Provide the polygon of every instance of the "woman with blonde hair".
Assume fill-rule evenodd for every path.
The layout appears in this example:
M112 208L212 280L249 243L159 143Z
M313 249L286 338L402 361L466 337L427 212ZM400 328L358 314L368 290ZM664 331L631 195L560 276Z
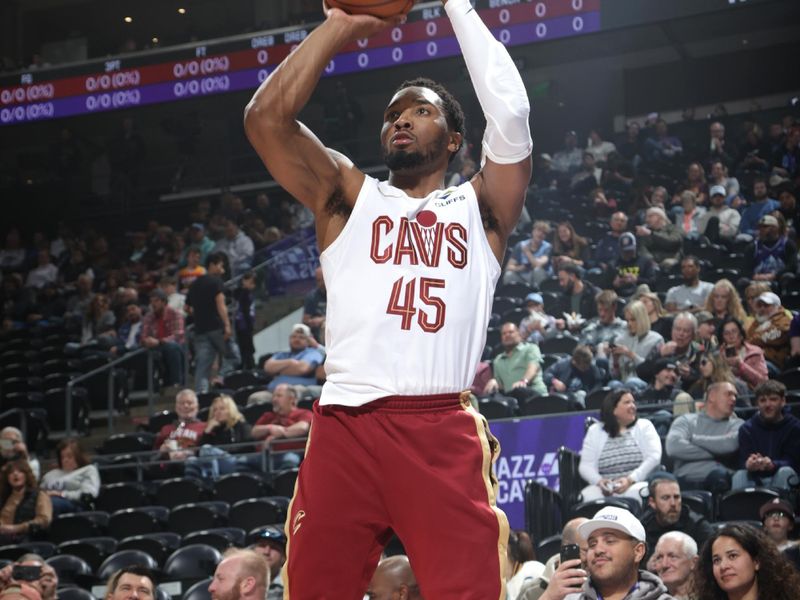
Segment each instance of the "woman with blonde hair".
M572 224L568 221L563 221L558 224L552 250L553 262L556 268L569 263L581 267L585 264L589 257L589 244L587 240L576 233Z
M651 350L665 341L661 335L651 330L647 309L641 301L634 301L627 305L624 312L624 317L628 325L627 331L620 335L606 346L606 353L610 353L611 370L612 376L623 384L637 389L648 385L636 376L636 367L644 362Z
M658 294L652 292L647 284L641 284L637 289L631 300L639 300L645 305L650 321L651 330L661 335L664 339L668 339L671 335L673 319L665 310Z
M237 461L231 454L244 453L253 449L249 446L231 448L227 450L219 447L228 444L239 444L253 440L250 425L240 412L232 397L224 393L212 400L206 427L198 442L199 449L198 456L187 459L186 468L186 475L200 478L209 477L215 479L220 475L231 473L236 469Z
M741 322L745 322L746 314L734 284L727 279L720 279L714 285L706 300L704 310L708 311L714 318L717 323L728 317L733 317Z

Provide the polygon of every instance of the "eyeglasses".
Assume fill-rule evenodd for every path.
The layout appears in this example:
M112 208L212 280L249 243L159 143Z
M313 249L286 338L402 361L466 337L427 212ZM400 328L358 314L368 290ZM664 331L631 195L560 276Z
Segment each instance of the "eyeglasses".
M764 517L767 518L782 518L784 517L791 518L791 517L788 513L781 511L774 511L769 513Z

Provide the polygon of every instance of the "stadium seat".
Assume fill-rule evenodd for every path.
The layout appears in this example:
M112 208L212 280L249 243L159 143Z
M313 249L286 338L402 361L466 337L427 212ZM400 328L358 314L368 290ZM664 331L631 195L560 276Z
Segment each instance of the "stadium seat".
M68 587L59 587L57 594L58 600L96 600L95 596L87 590L79 587L72 586Z
M151 415L148 421L147 430L153 433L159 433L163 426L171 424L177 419L177 415L174 411L162 410Z
M98 449L98 453L103 455L122 454L151 451L155 440L155 435L149 432L132 432L130 433L121 433L112 435L104 440L102 445Z
M523 283L514 283L502 284L502 283L497 286L496 295L502 297L511 297L523 299L529 294L537 290L531 285Z
M260 526L282 523L286 520L288 505L287 497L264 497L262 498L253 498L242 500L231 506L229 517L230 526L241 528L248 532Z
M199 408L204 409L209 408L213 402L218 396L223 395L233 396L235 392L235 389L221 388L216 388L206 392L202 392L197 394Z
M93 570L89 564L81 558L67 554L62 555L56 555L49 558L45 562L54 568L58 576L59 584L67 584L86 585L94 582L94 574Z
M540 562L544 563L552 556L559 553L562 540L561 534L555 534L557 535L550 536L542 540L536 544L536 555Z
M555 393L534 397L523 403L519 410L520 416L526 416L552 414L567 412L571 410L570 402L566 395Z
M170 554L180 546L181 536L173 532L158 532L154 533L132 536L121 540L117 546L117 550L133 549L145 552L151 556L161 565Z
M611 392L611 388L607 387L602 387L591 391L585 398L585 408L588 410L600 410L604 399Z
M111 514L108 526L108 534L119 540L133 536L163 531L169 515L169 509L163 506L144 506L140 507L119 510Z
M708 521L715 521L716 517L714 513L714 500L712 492L705 490L681 490L682 503L686 504L693 511L704 516Z
M271 482L276 496L286 497L287 499L293 497L294 493L295 485L299 469L297 468L291 468L282 470L274 475Z
M105 536L101 537L89 537L81 539L64 542L58 546L58 554L68 554L82 558L95 570L101 565L103 561L116 550L117 544L117 540L110 537Z
M244 386L236 390L232 396L235 402L239 406L246 406L249 396L257 392L261 392L265 390L265 386L262 384L260 385L256 385ZM266 407L270 407L269 403Z
M778 492L765 488L746 488L730 491L724 494L719 498L717 520L724 521L759 520L759 508L767 502L779 497Z
M198 531L194 531L184 536L181 542L181 546L186 546L194 544L206 544L215 548L223 554L229 547L236 546L242 546L246 535L244 530L240 528L214 528L210 529L203 529ZM235 535L228 533L228 530L239 532ZM242 540L237 543L236 540Z
M158 569L158 564L152 556L145 552L140 550L127 549L118 551L107 557L96 571L97 578L105 580L121 568L133 565L141 565L153 570Z
M211 600L211 595L208 589L209 585L211 584L212 578L210 577L205 579L198 581L189 587L183 595L181 600Z
M478 403L479 412L488 420L508 418L514 417L517 413L518 403L515 398L504 396L488 396L490 397L480 398Z
M52 543L57 544L86 537L100 536L104 534L109 522L109 514L104 511L85 511L87 512L70 513L61 515L53 520L46 535Z
M636 499L625 497L614 496L614 497L601 498L580 503L572 506L569 519L573 519L579 517L584 517L591 519L602 508L611 506L628 510L637 517L641 511L641 507L639 503Z
M266 484L262 477L254 473L232 473L221 477L213 483L213 495L215 499L225 501L232 504L240 500L268 495Z
M141 506L148 502L145 486L135 482L119 482L100 486L100 491L98 496L95 500L95 507L99 510L106 511L111 513L124 508L131 508Z
M522 299L517 297L508 297L494 296L491 312L503 315L502 314L509 310L523 306L522 305Z
M264 371L256 370L239 370L233 371L224 376L224 386L229 389L234 390L244 387L258 385L265 386L270 379Z
M578 343L578 339L568 334L560 334L558 335L544 340L539 344L540 349L543 354L549 354L562 353L571 355Z
M168 557L163 567L163 580L175 580L196 582L212 576L218 564L221 560L221 554L217 549L205 544L194 544L177 549Z
M196 531L201 528L211 528L227 525L229 506L227 502L217 501L209 501L184 504L174 507L170 512L167 524L168 530L183 535Z
M41 541L39 542L29 542L7 545L0 547L0 559L7 559L13 561L17 560L21 556L26 553L34 553L39 555L46 559L56 554L56 545L50 542Z
M800 367L796 367L785 371L776 376L775 379L781 382L786 386L787 390L800 390Z
M169 508L173 508L179 505L197 502L204 500L206 496L206 490L202 482L198 479L190 477L183 477L163 480L158 486L155 492L155 503Z

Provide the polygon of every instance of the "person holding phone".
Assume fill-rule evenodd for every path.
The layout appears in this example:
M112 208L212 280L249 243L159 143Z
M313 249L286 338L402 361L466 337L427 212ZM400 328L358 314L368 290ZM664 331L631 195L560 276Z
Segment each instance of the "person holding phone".
M565 524L562 530L560 551L548 559L545 565L545 569L539 577L524 582L515 600L562 600L569 594L579 592L587 576L584 569L587 549L586 540L580 537L577 529L589 519L584 517L576 517Z
M724 359L734 375L746 383L752 391L759 385L768 380L768 371L763 348L745 341L745 329L740 321L732 317L727 317L719 324L717 337L720 341L720 354Z

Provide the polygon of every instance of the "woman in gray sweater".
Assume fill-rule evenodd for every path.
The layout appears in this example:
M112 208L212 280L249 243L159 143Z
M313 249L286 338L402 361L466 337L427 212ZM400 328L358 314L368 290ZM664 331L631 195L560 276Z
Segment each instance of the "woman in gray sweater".
M84 501L86 497L96 498L99 492L100 482L99 472L95 465L90 463L88 458L77 439L71 438L66 438L57 445L58 467L46 473L42 479L40 487L51 498L54 515L69 512L85 510Z

